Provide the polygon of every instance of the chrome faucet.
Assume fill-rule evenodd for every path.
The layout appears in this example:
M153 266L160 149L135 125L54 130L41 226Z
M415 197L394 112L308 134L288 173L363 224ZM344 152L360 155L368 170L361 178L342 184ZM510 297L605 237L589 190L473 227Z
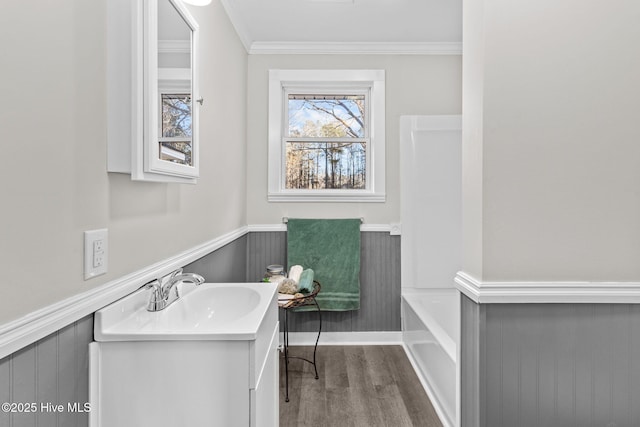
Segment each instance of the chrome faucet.
M183 269L175 270L163 286L161 280L157 279L149 283L144 287L147 289L152 289L152 291L149 302L147 306L147 310L153 312L163 310L180 298L178 288L176 285L183 282L188 282L193 283L197 286L204 283L205 279L200 275L193 273L182 273ZM175 293L171 291L175 289Z

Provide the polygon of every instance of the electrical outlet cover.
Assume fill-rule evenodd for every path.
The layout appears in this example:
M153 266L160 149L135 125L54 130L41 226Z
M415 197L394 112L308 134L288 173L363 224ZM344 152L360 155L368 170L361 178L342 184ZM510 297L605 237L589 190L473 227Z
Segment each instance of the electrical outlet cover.
M106 229L84 231L84 279L87 280L96 276L104 274L107 272L108 249L108 230Z

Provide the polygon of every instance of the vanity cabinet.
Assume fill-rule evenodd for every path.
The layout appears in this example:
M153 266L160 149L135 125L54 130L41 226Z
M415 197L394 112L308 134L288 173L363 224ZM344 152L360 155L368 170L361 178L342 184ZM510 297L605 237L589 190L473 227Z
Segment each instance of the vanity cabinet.
M195 184L199 175L199 108L203 100L199 97L197 57L198 41L198 25L186 6L181 0L108 0L107 4L107 138L108 144L107 171L130 174L133 180Z
M257 328L248 332L239 330L231 334L209 337L202 335L188 339L184 337L172 338L166 336L157 340L147 338L137 341L133 336L124 340L98 341L90 344L90 399L92 407L90 427L173 427L177 426L276 427L279 423L279 326L275 291L269 305ZM141 334L163 328L162 314L139 322ZM106 339L103 333L96 333L96 340ZM96 314L96 328L101 323ZM132 314L124 322L131 321ZM248 334L252 337L240 337Z

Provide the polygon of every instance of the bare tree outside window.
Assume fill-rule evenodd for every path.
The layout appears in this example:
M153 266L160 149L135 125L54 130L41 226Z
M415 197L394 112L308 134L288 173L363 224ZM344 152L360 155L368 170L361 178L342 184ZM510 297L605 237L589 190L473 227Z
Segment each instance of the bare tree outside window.
M288 136L285 140L286 148L286 189L366 189L366 168L367 138L365 106L367 101L364 94L349 95L288 94Z
M161 123L160 152L159 150L160 159L182 164L192 165L192 128L191 97L189 93L175 94L163 93L161 96L162 100Z

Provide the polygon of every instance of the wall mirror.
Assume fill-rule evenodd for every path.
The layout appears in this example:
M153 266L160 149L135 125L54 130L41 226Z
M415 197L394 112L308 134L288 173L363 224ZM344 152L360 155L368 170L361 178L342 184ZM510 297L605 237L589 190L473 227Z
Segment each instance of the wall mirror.
M198 25L182 0L109 0L108 5L108 72L109 148L108 171L130 173L133 180L194 183L199 174L198 123L199 107L198 98L197 59ZM131 104L130 109L123 100L122 88L130 88ZM125 31L127 22L131 28L130 32Z
M193 77L195 69L193 65L193 34L197 28L195 22L182 3L177 0L157 0L157 10L158 24L155 34L150 34L150 39L155 35L157 42L155 48L156 58L149 57L149 69L157 68L157 75L149 80L149 93L156 99L149 99L147 144L148 148L146 159L148 172L166 173L191 177L197 177L198 173L196 140L194 131L197 120L194 113L198 110L194 107L193 86L195 81Z

